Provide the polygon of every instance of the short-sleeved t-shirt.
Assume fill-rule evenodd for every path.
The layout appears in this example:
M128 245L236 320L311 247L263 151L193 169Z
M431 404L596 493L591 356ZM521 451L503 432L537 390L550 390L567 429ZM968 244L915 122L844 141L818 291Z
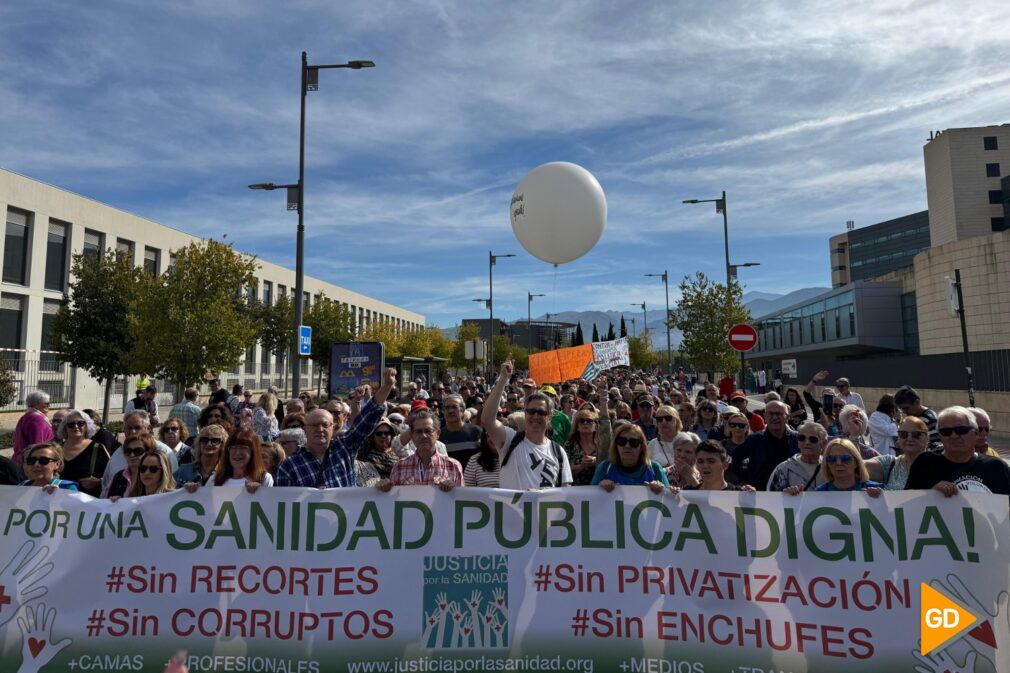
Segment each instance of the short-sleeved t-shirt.
M1010 495L1010 467L1002 459L985 456L973 456L968 462L960 463L951 461L941 454L924 452L915 459L911 466L905 486L905 490L922 490L931 488L940 481L950 481L960 490L970 492Z
M441 429L438 440L444 443L448 456L455 459L463 465L467 465L471 456L479 452L480 434L480 428L469 424L465 424L458 430Z
M535 444L525 437L522 442L512 451L507 461L500 469L500 487L504 489L521 490L554 487L558 482L558 476L560 471L560 484L572 485L573 479L566 452L562 449L560 453L561 465L558 464L558 458L552 448L551 441L545 438L544 444ZM516 432L513 428L504 427L505 436L500 455L503 462Z

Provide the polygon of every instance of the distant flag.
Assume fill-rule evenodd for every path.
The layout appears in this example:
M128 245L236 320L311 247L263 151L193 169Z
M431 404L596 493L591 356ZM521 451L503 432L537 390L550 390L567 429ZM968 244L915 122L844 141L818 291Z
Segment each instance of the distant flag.
M590 361L583 372L581 378L589 382L593 381L600 373L600 370L593 361Z

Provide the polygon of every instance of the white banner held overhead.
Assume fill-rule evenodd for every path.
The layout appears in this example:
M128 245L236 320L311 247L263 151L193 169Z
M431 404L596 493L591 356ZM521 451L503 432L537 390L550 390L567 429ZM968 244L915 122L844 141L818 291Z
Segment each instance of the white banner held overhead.
M593 361L600 370L605 370L613 367L622 366L630 366L630 359L628 341L626 336L615 340L593 343Z

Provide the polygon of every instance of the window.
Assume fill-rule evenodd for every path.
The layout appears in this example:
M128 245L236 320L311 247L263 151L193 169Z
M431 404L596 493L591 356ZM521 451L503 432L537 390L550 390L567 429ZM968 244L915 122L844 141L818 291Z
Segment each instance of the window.
M253 374L255 371L255 352L256 348L254 344L247 351L245 355L245 374Z
M45 277L45 289L63 292L65 286L66 276L67 244L67 236L70 225L54 220L50 220L47 242L47 251Z
M95 258L101 257L104 247L104 235L99 232L85 229L85 232L82 252L85 256Z
M125 239L117 239L116 248L116 254L120 257L127 257L132 263L134 258L134 243Z
M169 264L166 270L169 273L174 273L176 266L176 253L169 253Z
M51 351L56 350L50 340L52 325L57 313L59 312L60 302L52 300L45 300L43 306L43 311L41 329L41 340L40 369L43 371L59 371L61 363L57 354Z
M158 275L158 271L160 251L154 248L149 247L145 247L143 267L145 271L153 276Z
M986 177L1000 177L1000 163L986 163Z
M1003 202L1003 196L1001 190L988 190L988 199L990 204L1001 205Z
M255 282L247 286L246 295L246 300L248 305L252 306L256 300L257 296L257 286Z
M5 293L0 300L0 348L17 349L23 348L22 340L25 297Z
M264 281L263 300L263 304L268 307L273 305L272 304L273 283L269 281Z
M29 213L8 208L7 215L2 278L3 282L26 285L29 244L29 222L30 218Z
M998 142L996 136L988 136L983 138L984 150L989 151L993 151L998 150Z
M1005 217L992 217L991 220L991 230L995 232L999 232L1004 231L1008 229Z

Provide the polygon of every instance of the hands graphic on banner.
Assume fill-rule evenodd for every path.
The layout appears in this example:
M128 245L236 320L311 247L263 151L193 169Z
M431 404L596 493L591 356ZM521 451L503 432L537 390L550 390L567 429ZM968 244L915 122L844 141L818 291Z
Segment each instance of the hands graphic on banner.
M36 550L34 540L28 540L23 544L0 572L0 629L13 619L23 605L46 595L49 588L42 583L53 569L55 564L44 561L49 553L48 547L43 546Z
M31 607L25 607L24 616L18 617L17 621L23 635L22 654L22 663L17 673L37 673L61 651L72 643L72 639L66 638L58 642L53 642L52 634L56 613L55 607L47 610L44 602Z

